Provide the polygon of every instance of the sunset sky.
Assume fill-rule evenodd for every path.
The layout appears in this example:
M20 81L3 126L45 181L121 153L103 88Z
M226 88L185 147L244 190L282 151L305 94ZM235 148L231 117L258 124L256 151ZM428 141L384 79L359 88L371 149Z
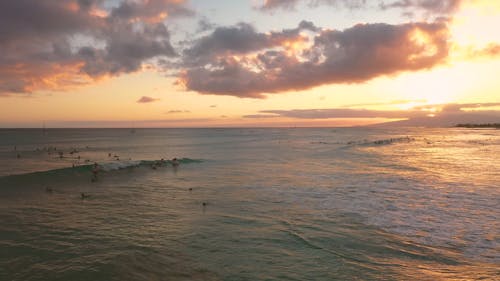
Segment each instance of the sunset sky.
M458 122L473 120L500 121L500 1L481 0L187 0L18 0L0 2L0 127L122 127L297 126L350 126L408 119L436 119L449 117Z

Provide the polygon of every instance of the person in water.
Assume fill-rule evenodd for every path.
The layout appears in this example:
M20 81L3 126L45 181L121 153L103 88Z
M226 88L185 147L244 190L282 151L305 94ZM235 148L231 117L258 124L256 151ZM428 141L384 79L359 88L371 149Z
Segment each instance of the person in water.
M178 162L177 158L173 158L172 161L172 166L176 167L179 166L180 163Z
M93 182L97 181L97 176L99 171L99 167L97 163L98 162L95 162L93 167L92 169L92 173L93 175L91 181Z

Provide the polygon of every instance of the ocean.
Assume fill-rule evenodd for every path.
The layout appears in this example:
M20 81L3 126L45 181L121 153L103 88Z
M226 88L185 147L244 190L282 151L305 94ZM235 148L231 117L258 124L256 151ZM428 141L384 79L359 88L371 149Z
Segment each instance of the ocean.
M500 130L449 128L393 128L362 127L358 128L227 128L191 129L0 129L0 280L361 280L500 280Z

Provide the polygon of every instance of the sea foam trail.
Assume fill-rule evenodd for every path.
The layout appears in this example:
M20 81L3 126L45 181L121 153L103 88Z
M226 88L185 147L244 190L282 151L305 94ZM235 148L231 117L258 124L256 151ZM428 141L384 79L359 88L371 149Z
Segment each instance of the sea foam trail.
M101 162L96 162L98 167L98 172L110 172L138 167L149 167L153 166L158 167L170 167L174 164L172 160L123 160L125 161ZM85 175L91 174L95 164L86 164L84 165L78 165L71 167L47 170L21 174L11 175L0 177L1 179L29 177L46 176L60 176ZM200 163L204 161L200 159L181 158L176 160L178 164L183 164Z

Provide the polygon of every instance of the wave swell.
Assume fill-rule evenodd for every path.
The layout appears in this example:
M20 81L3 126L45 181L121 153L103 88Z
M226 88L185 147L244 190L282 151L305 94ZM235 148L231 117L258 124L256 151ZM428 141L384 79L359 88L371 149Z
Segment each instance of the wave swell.
M175 167L180 165L204 162L200 159L180 158L175 160L131 160L107 162L90 164L78 165L70 167L34 172L0 177L0 179L8 179L28 177L49 176L47 177L56 176L64 176L87 175L91 174L93 170L99 172L108 172L141 167L150 167L155 169L162 167Z

